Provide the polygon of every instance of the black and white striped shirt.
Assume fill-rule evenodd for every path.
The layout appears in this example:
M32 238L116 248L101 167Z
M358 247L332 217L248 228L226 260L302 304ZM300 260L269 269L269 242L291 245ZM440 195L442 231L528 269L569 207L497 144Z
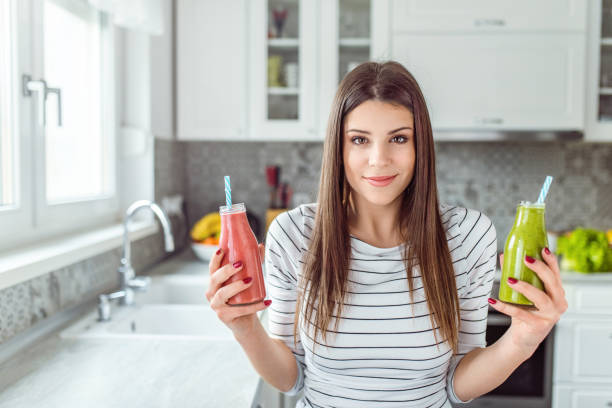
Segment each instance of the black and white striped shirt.
M329 331L326 345L320 337L314 354L312 332L304 329L301 315L296 348L293 341L293 325L297 288L314 223L316 203L302 205L278 216L269 227L266 240L265 271L267 295L274 302L267 308L269 337L281 339L293 351L298 367L298 379L287 395L295 395L303 389L304 393L296 407L433 407L451 407L449 400L454 403L469 402L459 400L453 389L453 374L460 359L476 347L486 347L487 298L491 293L496 265L496 230L490 219L480 211L442 204L440 210L454 267L460 304L459 354L454 355L446 342L436 343L418 265L414 270L414 303L410 304L409 289L402 254L402 245L392 248L377 248L351 235L351 254L347 297L337 332ZM438 342L443 337L436 327ZM330 329L334 329L335 317L331 321Z

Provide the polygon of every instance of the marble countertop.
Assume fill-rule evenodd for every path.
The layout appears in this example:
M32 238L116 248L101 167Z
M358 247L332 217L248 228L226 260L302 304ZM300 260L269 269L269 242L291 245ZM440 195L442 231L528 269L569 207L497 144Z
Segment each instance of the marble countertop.
M25 350L20 352L0 365L0 406L4 408L17 407L114 407L249 407L255 394L259 378L239 344L233 341L142 339L62 339L59 334L65 325ZM195 258L189 247L182 252L164 261L144 274L151 275L175 271L198 274L208 270L208 266ZM265 312L259 317L265 319Z

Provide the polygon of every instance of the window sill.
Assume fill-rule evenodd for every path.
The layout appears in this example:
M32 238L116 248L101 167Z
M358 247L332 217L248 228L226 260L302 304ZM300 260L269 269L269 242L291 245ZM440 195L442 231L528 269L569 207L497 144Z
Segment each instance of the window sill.
M0 290L31 279L69 265L119 247L123 244L123 226L121 222L110 226L79 234L75 234L55 240L47 244L32 246L0 254ZM132 220L128 228L131 242L159 232L160 226L153 220L145 220L141 221Z

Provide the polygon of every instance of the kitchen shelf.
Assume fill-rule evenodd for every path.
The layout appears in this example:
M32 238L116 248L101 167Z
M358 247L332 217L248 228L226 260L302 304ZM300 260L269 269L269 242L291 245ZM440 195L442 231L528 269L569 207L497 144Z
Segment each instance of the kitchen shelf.
M612 95L612 87L601 87L599 91L599 94L602 95Z
M279 87L269 87L268 90L268 94L273 95L298 95L299 93L299 88Z
M603 37L601 40L601 44L604 45L612 45L612 37Z
M297 38L272 38L268 40L268 46L271 48L298 48L299 44L299 39Z
M339 45L342 47L369 47L371 43L371 42L369 38L344 38L339 40Z

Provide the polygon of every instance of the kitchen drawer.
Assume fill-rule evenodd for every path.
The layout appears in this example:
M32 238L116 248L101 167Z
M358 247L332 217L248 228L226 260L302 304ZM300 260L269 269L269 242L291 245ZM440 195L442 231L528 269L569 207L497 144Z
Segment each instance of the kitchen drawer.
M558 323L555 335L555 360L554 365L555 381L607 383L612 384L612 338L612 320L598 319L579 320L564 319Z
M612 286L611 284L597 286L589 285L580 285L572 286L571 301L568 296L568 303L572 303L568 307L568 311L578 313L601 314L607 314L612 316Z
M553 408L608 408L612 407L612 390L608 387L603 387L567 386L555 386L553 393Z

